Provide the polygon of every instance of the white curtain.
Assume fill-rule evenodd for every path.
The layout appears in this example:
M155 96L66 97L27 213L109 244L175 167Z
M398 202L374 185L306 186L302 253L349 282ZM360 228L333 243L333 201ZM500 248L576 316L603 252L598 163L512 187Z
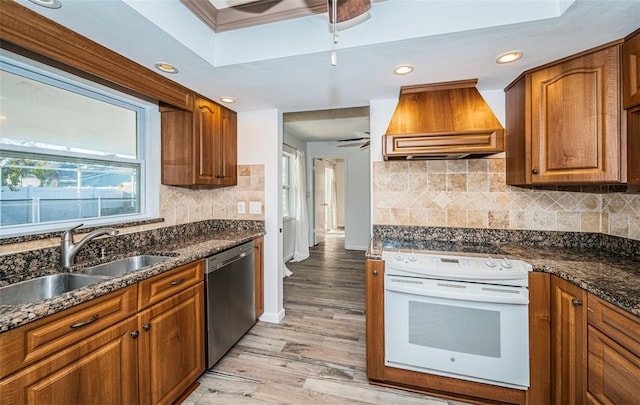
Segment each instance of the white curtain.
M300 151L296 151L296 158L294 162L294 168L292 171L292 186L294 191L295 219L295 236L294 253L292 261L300 261L309 257L309 220L307 202L306 172L305 165L306 165L304 152Z

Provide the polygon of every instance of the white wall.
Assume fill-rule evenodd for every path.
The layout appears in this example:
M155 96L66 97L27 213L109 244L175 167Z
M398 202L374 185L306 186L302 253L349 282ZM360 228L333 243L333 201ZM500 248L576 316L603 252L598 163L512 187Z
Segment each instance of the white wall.
M281 179L282 131L281 114L276 109L244 112L238 114L238 164L265 164L265 202L264 211L266 232L264 250L264 301L265 311L260 320L277 323L284 318L282 274L283 265L282 250L282 235L280 228L282 222Z
M298 150L307 152L306 151L306 142L289 133L286 130L283 134L283 142L288 145Z
M313 189L313 158L340 158L345 160L345 248L355 250L366 250L370 242L371 220L371 204L370 161L368 149L338 147L339 142L308 142L307 147L307 184L308 190L312 195ZM309 212L313 214L313 199L309 200ZM313 233L309 235L310 244L313 244ZM310 215L312 221L314 215ZM313 231L313 225L309 229Z

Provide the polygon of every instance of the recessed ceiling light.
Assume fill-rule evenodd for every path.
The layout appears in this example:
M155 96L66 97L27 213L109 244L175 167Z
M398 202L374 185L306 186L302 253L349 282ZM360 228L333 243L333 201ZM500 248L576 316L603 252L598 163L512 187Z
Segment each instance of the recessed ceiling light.
M163 72L173 74L178 73L178 69L172 65L167 63L160 62L155 64L155 67L159 70Z
M501 55L496 59L496 63L501 64L505 64L514 62L522 58L523 57L523 53L518 51L510 51L512 52L508 52Z
M226 97L220 97L220 101L226 103L235 103L236 100L234 98L225 96Z
M393 72L394 74L399 75L406 75L412 73L414 69L414 67L409 65L403 65L396 67Z
M40 6L46 7L47 8L56 9L61 8L62 4L59 0L28 0L31 2Z

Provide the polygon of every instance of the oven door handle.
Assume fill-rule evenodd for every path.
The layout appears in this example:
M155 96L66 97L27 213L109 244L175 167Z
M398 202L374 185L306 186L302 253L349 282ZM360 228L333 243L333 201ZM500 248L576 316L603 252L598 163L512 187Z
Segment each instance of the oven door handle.
M499 286L492 286L476 287L472 289L463 288L458 285L449 284L445 281L437 282L435 286L431 285L423 285L390 279L385 286L385 290L395 292L427 297L489 303L527 305L529 302L527 289L515 290L506 289Z

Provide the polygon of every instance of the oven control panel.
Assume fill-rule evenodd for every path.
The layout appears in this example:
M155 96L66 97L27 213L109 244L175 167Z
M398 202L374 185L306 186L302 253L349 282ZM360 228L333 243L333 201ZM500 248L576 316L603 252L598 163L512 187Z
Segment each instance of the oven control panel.
M528 278L528 272L532 270L531 265L523 261L504 257L478 256L465 256L442 254L432 254L419 252L397 251L383 251L382 258L385 262L385 270L387 274L412 276L417 277L429 277L456 280L487 282L492 281L496 283L521 286Z

